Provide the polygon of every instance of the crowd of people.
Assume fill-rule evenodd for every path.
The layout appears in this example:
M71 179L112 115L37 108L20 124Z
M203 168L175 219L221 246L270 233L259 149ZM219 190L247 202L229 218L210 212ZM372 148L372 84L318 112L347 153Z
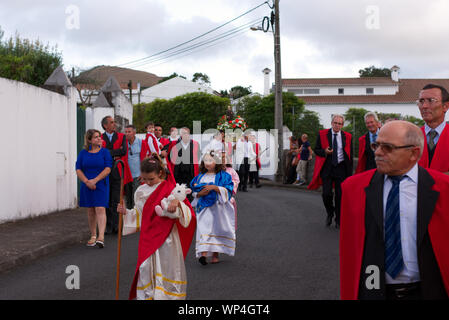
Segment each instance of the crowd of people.
M260 187L259 177L260 163L258 158L260 149L254 133L246 133L235 142L226 141L224 132L218 132L202 151L199 143L191 138L189 127L170 128L168 137L164 137L161 125L149 122L145 127L147 133L144 139L137 138L135 125L126 125L123 133L117 132L113 117L107 116L100 121L105 133L93 129L86 132L84 150L79 154L76 164L76 172L81 182L80 207L87 207L89 228L91 235L86 246L105 248L105 235L119 232L119 215L123 216L123 235L140 232L137 268L130 294L130 299L184 299L186 295L186 277L184 260L196 231L195 253L200 265L215 264L220 262L219 254L234 255L236 245L237 205L235 198L236 191L248 192L248 181L250 186ZM183 201L170 198L171 193L181 185L187 191ZM168 198L167 215L160 215L156 208ZM119 203L122 195L124 203Z
M449 130L444 117L449 107L449 93L441 86L428 84L419 92L417 104L425 125L421 128L409 122L396 120L381 124L375 112L368 112L364 117L367 133L359 138L358 163L353 175L353 136L342 130L345 120L343 115L333 114L330 128L319 131L315 147L311 147L307 134L303 134L299 140L292 138L287 162L289 183L308 184L307 168L314 154L315 163L308 189L322 188L322 199L326 213L325 224L340 229L340 253L341 299L447 299L449 290L449 223ZM146 139L142 140L136 137L136 129L131 124L125 128L125 134L116 132L113 117L105 117L102 121L104 134L92 129L86 133L85 149L80 153L76 166L81 185L80 206L88 207L88 218L91 237L86 245L104 247L104 233L117 232L118 214L124 214L127 233L140 231L138 266L129 298L148 299L185 299L186 278L184 260L196 229L196 257L202 265L219 263L219 254L234 255L236 242L237 210L235 195L237 191L248 192L248 185L259 187L260 149L253 133L245 133L235 144L226 140L223 132L218 133L202 151L199 144L191 138L189 128L174 128L170 128L170 136L163 139L161 126L148 123ZM184 201L172 200L166 209L174 218L161 217L155 211L155 207L172 192L176 183L188 186L191 190ZM127 206L119 205L120 179L125 179ZM373 270L379 270L378 279L373 281Z

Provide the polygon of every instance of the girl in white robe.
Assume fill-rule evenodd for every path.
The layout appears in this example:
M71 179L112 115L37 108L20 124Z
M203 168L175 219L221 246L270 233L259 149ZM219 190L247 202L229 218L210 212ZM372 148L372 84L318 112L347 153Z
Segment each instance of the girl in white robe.
M230 201L232 196L234 186L231 176L224 171L220 160L214 156L213 152L205 155L200 166L200 174L193 179L191 183L194 199L191 205L196 208L197 218L196 245L196 256L202 265L207 265L207 257L212 257L211 263L219 263L219 253L223 253L230 256L234 256L236 244L235 225L235 215L234 208Z
M191 236L193 236L195 222L191 224L192 216L191 210L186 203L173 200L168 208L168 212L175 212L177 223L170 223L167 217L153 216L149 219L143 215L156 215L153 211L154 205L160 204L160 199L170 193L174 186L171 182L164 180L165 171L158 170L162 167L160 158L155 159L143 159L141 167L141 179L145 184L139 186L134 195L135 205L134 209L127 209L119 204L117 211L123 215L123 235L139 232L142 227L139 243L139 250L138 265L130 294L130 299L147 300L174 300L186 298L187 279L184 261L184 252L187 249L182 246L185 235L180 239L179 231L186 232L183 228L191 227ZM154 235L142 234L146 232L152 232L156 230L166 232L164 239L155 239ZM150 162L147 167L155 161L159 163L156 164L157 171L148 172L144 162ZM156 248L152 247L154 241L159 241L163 243ZM151 196L150 202L155 202L154 204L146 203ZM190 243L188 239L187 250ZM153 224L164 225L161 227ZM153 223L150 229L149 223Z

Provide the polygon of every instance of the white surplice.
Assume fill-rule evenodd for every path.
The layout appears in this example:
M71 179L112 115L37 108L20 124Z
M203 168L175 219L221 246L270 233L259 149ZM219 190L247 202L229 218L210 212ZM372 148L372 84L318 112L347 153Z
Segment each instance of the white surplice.
M139 266L139 278L137 284L137 300L181 300L186 298L187 279L182 248L178 232L177 225L175 224L165 242L147 259ZM155 191L159 184L152 186L144 184L137 189L134 196L135 201L135 205L134 209L127 209L127 213L123 218L123 235L134 233L140 231L143 208L149 196ZM181 202L182 211L178 206L176 213L180 223L183 227L187 227L191 220L191 215L190 208Z
M223 253L232 256L234 256L236 244L235 225L235 216L234 207L228 199L228 191L223 187L219 187L218 200L211 206L202 209L197 215L196 246L196 257L199 258L202 252L208 252L208 256L211 256L213 252ZM215 174L205 174L198 183L214 183L215 179ZM195 200L191 203L194 208L198 200L194 192Z

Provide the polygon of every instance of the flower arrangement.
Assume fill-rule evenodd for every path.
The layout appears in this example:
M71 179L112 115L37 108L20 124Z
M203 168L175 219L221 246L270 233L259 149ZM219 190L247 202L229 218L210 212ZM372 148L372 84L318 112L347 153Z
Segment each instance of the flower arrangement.
M220 118L217 127L218 130L222 130L231 129L231 130L239 128L243 131L247 129L247 124L245 120L242 117L238 116L232 120L228 121L225 115Z

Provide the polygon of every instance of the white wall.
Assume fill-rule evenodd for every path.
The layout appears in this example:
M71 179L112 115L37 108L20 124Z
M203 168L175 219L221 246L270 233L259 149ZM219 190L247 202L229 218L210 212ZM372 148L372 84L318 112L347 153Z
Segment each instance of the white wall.
M77 143L76 138L76 99L77 91L73 88L69 88L69 97L16 81L0 78L0 107L2 118L2 124L0 131L3 138L2 145L2 156L0 160L0 202L2 206L0 213L0 222L25 218L76 207L77 203L77 181L75 169Z
M398 86L371 86L367 85L361 86L354 86L342 85L340 86L328 86L306 87L292 87L284 88L284 91L289 91L295 93L295 95L299 97L304 96L311 96L311 94L301 94L296 90L305 89L319 89L320 93L315 96L339 96L338 91L339 87L344 89L344 95L367 95L366 88L374 88L374 95L395 95L398 91Z
M196 82L189 81L179 77L175 77L146 89L141 92L141 103L149 103L157 99L171 99L175 97L189 93L198 92L203 92L213 94L214 90L212 88L195 83Z
M326 128L329 128L331 125L331 118L332 114L343 114L350 108L363 108L369 111L384 113L398 113L402 115L407 115L414 116L418 118L422 118L421 117L417 104L360 104L338 105L326 105L305 105L305 109L317 112L319 115L321 124Z
M96 129L103 133L105 131L104 130L101 125L101 121L105 116L109 116L113 117L115 116L113 108L103 108L99 107L93 108L90 107L86 108L86 130L92 129Z

